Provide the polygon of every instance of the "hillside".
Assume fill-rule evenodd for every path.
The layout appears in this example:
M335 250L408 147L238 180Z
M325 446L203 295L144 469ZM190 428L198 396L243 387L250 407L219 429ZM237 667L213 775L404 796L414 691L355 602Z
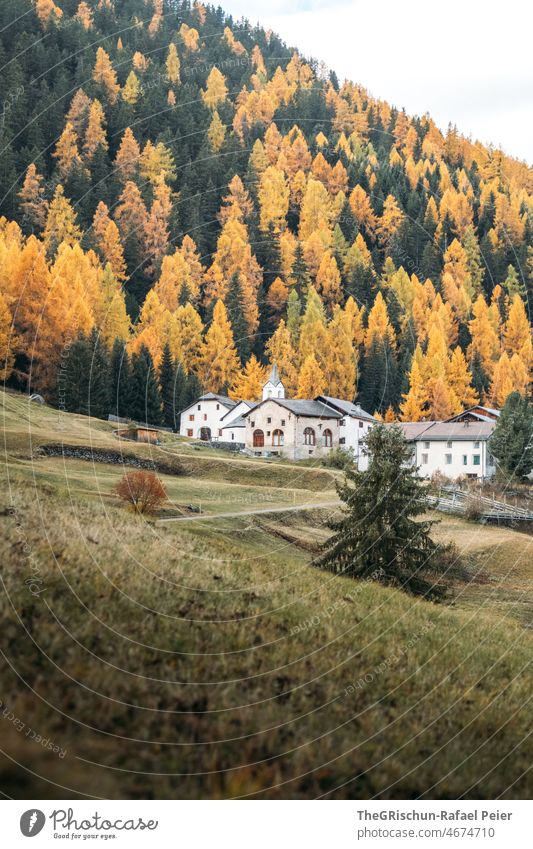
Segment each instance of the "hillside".
M457 586L454 606L437 606L376 585L332 576L310 566L313 550L325 536L325 511L219 518L229 492L235 512L250 509L252 487L247 462L240 463L242 477L223 487L218 464L234 462L204 455L182 473L160 475L171 495L173 507L193 499L200 489L212 491L206 514L193 522L153 523L128 513L110 493L121 470L97 459L97 451L121 447L105 423L37 407L19 396L1 394L4 448L0 468L3 498L0 508L2 662L0 787L14 798L102 797L107 798L309 798L326 795L336 798L529 798L529 733L531 592L530 537L505 529L481 529L452 517L440 525L439 536L456 541L473 579ZM132 444L124 448L126 464L135 459L187 463L187 450L176 440L158 450ZM298 469L279 463L275 487L252 503L278 505L288 487L299 489ZM96 452L93 460L47 457L42 448L57 443ZM326 477L321 488L300 489L301 503L330 494Z
M139 419L149 410L152 420L174 425L172 410L203 389L255 399L267 362L276 361L290 396L311 397L320 393L357 400L368 411L411 420L446 417L479 399L499 407L511 390L529 392L532 352L528 307L533 293L531 172L527 165L462 136L454 126L443 134L429 116L410 116L351 82L339 83L335 74L283 44L275 34L230 18L220 8L167 0L8 0L0 8L0 101L4 104L0 129L0 355L4 373L13 387L38 389L51 401L73 412L87 412L87 395L96 416L112 411ZM79 387L91 359L96 378Z

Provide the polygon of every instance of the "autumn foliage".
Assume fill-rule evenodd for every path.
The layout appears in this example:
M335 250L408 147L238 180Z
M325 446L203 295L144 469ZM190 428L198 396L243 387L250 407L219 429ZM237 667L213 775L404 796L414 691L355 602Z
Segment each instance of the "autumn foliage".
M133 510L141 514L154 514L167 499L167 493L161 482L155 473L143 470L127 472L117 485L115 491L118 497L131 506Z

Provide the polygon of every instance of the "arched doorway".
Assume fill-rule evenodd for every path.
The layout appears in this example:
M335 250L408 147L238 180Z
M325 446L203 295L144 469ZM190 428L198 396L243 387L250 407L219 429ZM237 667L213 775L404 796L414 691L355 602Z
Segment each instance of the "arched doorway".
M254 431L253 436L253 447L264 447L264 432L259 429Z
M202 427L200 430L200 439L203 441L207 441L205 442L211 441L211 429L208 427Z
M272 436L272 446L283 446L284 442L284 435L283 431L279 429L274 429Z

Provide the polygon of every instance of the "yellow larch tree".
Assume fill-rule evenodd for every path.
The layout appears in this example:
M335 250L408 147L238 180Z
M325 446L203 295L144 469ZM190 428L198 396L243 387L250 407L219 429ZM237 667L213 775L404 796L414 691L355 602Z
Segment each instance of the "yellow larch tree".
M102 47L98 47L96 55L96 60L93 72L93 80L104 89L108 102L113 106L117 101L120 87L117 81L117 76L108 54Z
M105 118L104 111L101 104L98 100L94 100L90 107L88 120L83 149L84 155L90 162L100 146L103 151L107 151L108 145L105 127Z
M218 105L226 100L228 92L225 77L216 66L211 69L206 82L206 89L201 92L202 98L205 105L210 109L215 109Z
M180 81L180 73L181 65L176 46L174 43L170 43L166 61L166 65L167 77L170 83L179 85Z
M141 84L138 77L132 69L127 78L121 93L122 100L130 106L134 106L137 102L141 94Z
M52 22L57 24L61 19L63 15L62 9L55 4L52 0L35 0L35 10L44 30Z
M422 376L417 358L413 358L409 378L409 390L403 397L404 401L400 408L401 415L400 417L402 422L416 422L424 419L427 415L427 409L429 401L428 393ZM422 353L419 348L420 356Z
M299 373L297 393L295 398L302 399L312 399L319 395L324 394L327 388L326 378L321 368L314 355L310 354L306 358L303 363Z
M266 300L270 314L274 321L276 327L278 322L285 310L289 296L289 292L288 288L280 277L276 277L268 290Z
M41 230L45 224L48 211L48 204L44 196L44 179L38 172L34 163L30 163L26 173L24 182L18 195L20 208L23 214L34 228Z
M84 134L86 129L91 101L83 89L79 88L76 92L72 100L65 119L65 124L70 123L78 137L81 138Z
M341 286L341 278L336 259L328 251L323 256L316 278L316 287L324 302L328 305L330 309L336 304L340 303L342 295Z
M85 30L91 29L93 25L93 14L92 10L84 0L79 4L75 17L81 23Z
M454 409L453 398L446 380L440 377L438 377L431 381L429 388L429 419L437 421L443 421L450 417L453 413Z
M215 304L212 321L206 334L204 354L202 369L202 380L204 391L211 391L216 393L225 392L233 384L240 369L238 354L235 347L232 329L227 314L226 307L222 301L218 300Z
M280 377L284 385L287 397L294 397L297 389L298 381L298 355L293 346L291 340L290 333L283 318L279 324L275 332L268 341L266 347L266 352L268 356L270 365L277 364L279 371Z
M110 217L107 205L101 201L98 205L93 220L92 229L97 247L105 263L109 264L113 273L117 280L121 282L125 280L127 276L123 249L119 231L117 225Z
M144 251L146 262L146 273L152 277L159 272L163 257L167 251L170 239L169 222L172 209L171 191L162 177L154 189L154 199L147 219L144 226Z
M275 166L268 166L261 176L258 194L260 206L260 227L263 232L267 232L271 226L278 233L285 228L287 215L289 207L289 187L284 172Z
M111 266L107 265L101 275L101 286L102 296L100 309L95 316L100 336L110 351L116 338L128 343L130 335L131 323L126 308L124 294L119 283L112 270Z
M119 180L124 183L134 178L138 170L140 155L140 148L131 129L128 127L125 131L115 159L115 167Z
M527 315L524 302L518 294L515 294L509 309L507 320L504 327L503 332L504 347L511 358L515 353L521 358L525 366L529 369L532 363L532 348L531 327Z
M328 391L331 396L352 401L356 394L356 380L357 376L356 357L353 341L352 316L337 305L333 317L328 326L329 345L329 355L323 367Z
M15 360L15 353L20 343L14 332L13 319L5 298L0 291L0 380L4 381L8 380L12 373Z
M218 153L222 148L225 142L226 136L226 127L221 120L217 110L215 109L207 134L210 147L214 153Z
M154 186L158 185L161 180L168 182L173 182L176 178L176 170L174 158L170 149L160 142L155 145L148 139L139 159L140 174L143 179L148 181Z
M389 194L384 203L383 214L377 225L377 233L381 243L385 245L391 241L398 231L405 217L395 197Z
M57 143L53 156L58 162L58 168L60 176L62 180L67 180L74 170L78 168L81 170L82 163L78 147L78 137L71 124L67 123Z
M374 304L369 313L368 319L368 323L365 335L365 347L368 352L375 341L381 342L387 339L393 350L396 346L396 335L389 319L386 303L381 292L378 292Z
M267 378L267 370L258 362L256 357L252 354L245 367L238 376L233 385L229 391L229 397L235 400L243 400L257 401L261 399L262 395L262 390Z
M468 356L471 361L476 353L483 369L487 375L491 377L500 354L500 342L498 334L490 315L489 308L483 296L479 295L473 306L473 317L468 324L472 341L468 351Z
M170 323L171 318L170 313L161 303L156 292L152 289L148 293L141 309L139 320L135 328L135 336L130 343L130 353L138 353L143 345L149 350L156 370L158 369L162 359L164 347L168 340Z
M358 224L364 226L367 233L371 236L374 234L377 224L377 218L373 209L368 195L362 186L358 184L355 187L349 197L349 201L352 212Z
M331 199L326 189L320 181L310 177L308 182L306 191L301 205L299 238L303 241L307 240L312 234L321 229L329 230L331 224L333 212Z
M200 315L190 302L180 307L172 314L170 329L169 341L173 355L181 364L187 374L192 373L196 374L200 373L204 355L203 324Z
M82 239L82 233L77 224L77 216L69 201L65 196L63 187L60 183L56 189L54 196L50 204L43 234L43 240L49 256L54 256L60 244L65 243L72 246Z
M458 345L454 350L451 356L448 368L448 384L452 394L453 408L453 413L456 414L478 403L480 399L477 394L472 385L472 376L469 371L467 361L461 348Z

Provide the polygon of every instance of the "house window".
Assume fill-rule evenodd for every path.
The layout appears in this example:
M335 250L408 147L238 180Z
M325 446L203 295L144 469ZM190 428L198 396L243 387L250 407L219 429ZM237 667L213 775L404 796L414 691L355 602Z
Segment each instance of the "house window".
M314 451L314 449L310 449L308 453L310 454L308 455L312 455Z
M251 421L250 423L252 428L256 427L255 426L255 421Z
M462 460L463 465L466 466L468 463L468 459L467 455L463 455Z
M232 431L231 436L231 440L234 440L234 434Z
M264 447L264 432L261 430L255 430L253 434L253 447ZM253 422L252 425L253 427Z
M362 421L359 421L359 428L363 428L363 426L364 426Z
M480 443L479 441L475 441L473 446L475 450L480 448Z
M426 440L423 444L424 449L429 449L430 447L430 443L427 441Z
M268 436L266 437L270 437L271 433L271 431L267 431L266 435Z
M329 429L325 429L323 434L324 438L324 443L325 447L332 447L332 431Z
M203 420L206 421L207 421L208 416L206 415L208 414L204 414L203 416Z
M195 418L194 414L190 414L189 417L189 421L192 422L196 419Z
M267 417L267 424L271 424L272 419L270 418L272 417Z
M201 406L202 405L198 404L197 408L200 412L201 408Z
M193 430L191 429L187 429L187 436L189 437L193 437Z
M315 431L310 427L304 428L304 445L316 445L316 440Z
M451 449L452 447L452 441L448 441L447 444L447 448Z
M216 407L217 412L220 408L220 406L217 402Z
M473 465L476 466L480 466L481 464L481 458L479 454L475 454L474 456L473 454Z
M341 419L339 423L339 426L344 427L346 423L345 419Z
M218 432L220 438L223 434L222 429L221 430L220 428Z
M284 443L284 434L282 430L278 429L273 431L272 438L272 446L282 446Z
M445 461L446 465L451 465L452 463L452 455L450 454L445 454Z
M339 443L340 445L344 445L346 442L346 438L344 437L340 437L339 439Z
M421 463L424 465L428 464L428 455L427 453L423 453L421 457Z
M286 423L285 419L282 419L281 422L281 426L284 427Z

